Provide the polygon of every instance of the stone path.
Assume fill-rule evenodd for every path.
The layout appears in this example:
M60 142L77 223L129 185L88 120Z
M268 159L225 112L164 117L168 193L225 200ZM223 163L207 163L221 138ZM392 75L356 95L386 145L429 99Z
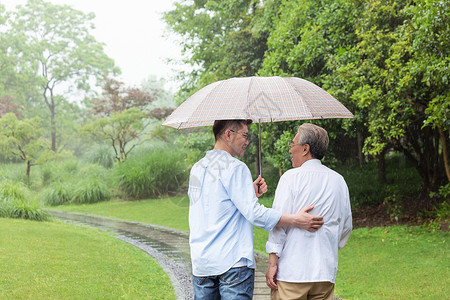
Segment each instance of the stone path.
M193 292L191 280L191 269L188 239L188 233L159 226L127 221L104 217L76 213L72 213L57 211L50 211L54 216L68 222L90 226L114 232L115 237L131 244L141 249L153 257L168 275L172 282L177 299L184 299L188 300L193 299ZM265 271L267 270L268 260L263 256L257 254L256 259L257 265L255 283L254 300L270 299L270 290L265 283Z

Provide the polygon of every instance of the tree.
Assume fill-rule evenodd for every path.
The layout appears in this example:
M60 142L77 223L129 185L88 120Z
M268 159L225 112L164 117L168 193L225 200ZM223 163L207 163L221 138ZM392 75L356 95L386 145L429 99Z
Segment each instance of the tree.
M450 181L450 86L449 82L450 66L450 32L448 24L450 23L450 3L447 1L429 1L419 0L417 5L409 8L412 19L410 23L404 28L410 30L410 34L414 37L412 44L412 50L415 54L411 59L410 63L403 70L404 74L411 74L419 78L428 87L427 92L427 96L430 100L425 111L426 118L424 122L424 126L429 126L438 130L442 149L443 162L447 177L447 181Z
M138 145L143 143L146 139L142 138L145 132L146 127L143 120L146 114L135 107L134 107L129 109L121 111L113 111L109 116L98 118L94 122L83 127L81 130L82 134L88 135L100 140L110 143L114 150L115 154L115 159L119 162L124 162L127 158L128 154Z
M343 78L341 88L347 92L354 103L367 113L367 123L368 136L365 140L365 153L381 157L390 147L403 153L414 164L422 178L424 195L428 195L429 190L435 191L444 181L444 159L440 148L444 149L448 139L448 130L441 146L439 130L422 126L428 122L436 128L445 129L439 121L435 123L433 119L435 115L433 107L445 106L449 88L447 75L449 57L448 52L449 45L448 32L445 28L448 23L449 3L438 1L417 1L417 5L410 5L410 1L366 1L357 20L357 44L341 51L334 61L334 76ZM430 115L427 119L427 109Z
M31 167L53 158L54 156L50 150L50 145L49 141L42 137L43 131L41 124L41 120L37 118L23 120L19 120L14 113L8 113L0 118L0 146L5 156L13 157L17 157L26 162L26 174L28 178L30 175Z
M19 111L23 109L21 106L15 103L14 104L14 99L11 97L5 96L7 97L0 97L0 117L1 117L7 113L10 112L14 113L16 116L20 116L21 114Z
M306 79L326 89L355 114L357 120L326 120L313 122L326 128L330 136L330 145L327 154L327 159L333 156L341 162L357 156L362 164L362 141L358 150L358 137L362 136L364 131L360 113L344 92L334 89L334 85L329 83L325 80L332 71L328 66L328 61L335 53L356 43L355 29L354 24L358 5L352 1L342 0L295 0L293 1L282 1L278 9L273 14L273 27L267 40L267 49L264 61L257 75L266 76L293 76ZM284 122L264 125L263 145L270 145L263 152L274 166L281 168L280 172L285 171L289 165L286 161L286 148L284 139L289 135L284 132L295 133L300 122ZM342 141L348 141L345 151L340 150ZM281 148L273 147L277 142L282 144Z
M109 116L113 112L118 112L127 110L131 108L136 108L143 112L145 112L148 117L152 117L160 120L168 116L173 110L173 108L165 107L156 107L152 105L160 96L164 94L164 89L160 88L150 88L148 85L146 90L135 87L124 87L122 82L114 79L106 79L103 88L102 97L94 99L92 105L92 110L95 115L102 116Z
M52 150L56 151L57 146L56 135L57 137L56 109L64 95L68 92L76 92L90 94L93 90L91 86L92 82L98 81L111 72L116 74L119 70L114 66L114 62L103 51L103 44L98 42L89 32L94 27L92 23L93 14L85 14L66 5L56 5L40 0L29 0L25 6L18 6L16 11L12 12L7 22L7 33L10 53L21 59L17 61L16 70L18 74L25 72L29 75L30 69L35 77L34 83L41 91L42 99L49 111ZM68 86L68 91L62 91Z
M181 45L185 54L189 55L184 62L191 65L196 70L180 74L180 78L184 81L182 88L188 95L208 84L220 80L235 77L254 76L261 65L266 47L266 42L269 26L266 22L270 23L271 18L264 15L266 2L271 3L280 1L259 1L249 0L227 1L197 1L181 0L175 3L175 9L166 13L164 16L170 30L182 37Z

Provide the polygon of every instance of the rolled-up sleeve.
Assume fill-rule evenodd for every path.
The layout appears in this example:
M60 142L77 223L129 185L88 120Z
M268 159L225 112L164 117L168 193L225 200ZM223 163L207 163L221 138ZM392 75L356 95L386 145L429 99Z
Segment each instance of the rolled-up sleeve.
M227 189L231 200L242 215L251 223L256 226L264 229L270 231L274 228L281 218L281 212L265 207L259 203L254 190L252 177L250 172L246 166L242 164L237 166L232 175L229 182L227 184Z

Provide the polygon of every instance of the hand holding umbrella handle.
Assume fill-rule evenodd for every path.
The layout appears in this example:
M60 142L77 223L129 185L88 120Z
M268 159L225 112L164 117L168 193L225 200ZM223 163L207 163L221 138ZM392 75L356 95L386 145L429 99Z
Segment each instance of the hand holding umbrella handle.
M260 177L262 176L260 174L256 180L255 180L253 184L254 184L255 193L257 197L259 197L265 193L266 193L268 189L267 186L266 182L265 182L264 178Z

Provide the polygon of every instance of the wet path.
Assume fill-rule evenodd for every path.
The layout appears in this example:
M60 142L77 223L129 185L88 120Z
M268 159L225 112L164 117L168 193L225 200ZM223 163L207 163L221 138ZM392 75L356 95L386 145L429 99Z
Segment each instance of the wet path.
M161 266L171 279L177 299L193 299L193 292L191 280L191 275L190 252L187 233L159 226L127 221L104 217L75 213L56 211L50 211L54 216L65 221L77 224L82 224L114 232L116 237L141 249L153 257L157 263ZM254 300L270 299L270 290L265 283L265 272L267 269L268 261L265 257L256 255L257 265L255 283Z

